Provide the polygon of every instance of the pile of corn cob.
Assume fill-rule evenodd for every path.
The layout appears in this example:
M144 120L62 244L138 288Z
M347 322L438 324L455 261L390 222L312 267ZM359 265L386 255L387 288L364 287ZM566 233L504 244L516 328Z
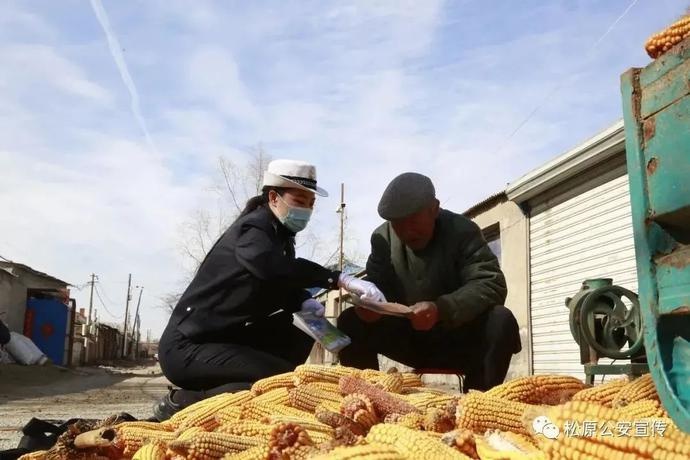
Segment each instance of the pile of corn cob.
M126 422L81 434L57 457L49 451L26 455L23 460L61 458L112 458L148 460L203 460L352 459L375 460L416 459L512 459L535 460L564 459L690 459L690 437L675 426L661 406L651 377L647 375L632 381L618 380L591 387L570 376L544 375L518 378L485 392L474 391L461 395L424 386L416 374L354 369L340 366L302 365L293 372L257 381L251 390L216 396L184 409L164 423ZM664 424L663 436L607 436L602 433L584 433L548 432L549 423L562 430L570 424L626 422L647 421Z
M655 59L659 57L686 38L690 37L690 14L688 14L660 32L653 35L646 41L645 48L649 56Z

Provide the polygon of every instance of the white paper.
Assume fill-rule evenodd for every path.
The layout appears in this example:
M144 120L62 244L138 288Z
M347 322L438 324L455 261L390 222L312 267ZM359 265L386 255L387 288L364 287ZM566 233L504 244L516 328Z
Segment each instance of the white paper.
M359 307L384 315L405 317L411 314L412 311L410 307L398 303L388 302L377 302L362 298L352 294L352 302Z

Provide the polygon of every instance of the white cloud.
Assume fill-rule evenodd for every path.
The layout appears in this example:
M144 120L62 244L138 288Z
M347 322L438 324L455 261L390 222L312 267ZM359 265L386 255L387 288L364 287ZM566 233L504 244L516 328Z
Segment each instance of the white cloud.
M198 48L191 57L188 64L188 83L191 91L208 103L212 104L224 115L240 123L255 122L259 117L258 111L252 100L251 95L242 80L240 70L235 60L230 52L218 46L210 45Z
M113 99L112 94L103 87L89 79L81 69L68 60L59 55L54 48L46 45L14 44L10 45L0 46L0 62L5 71L0 79L0 84L4 87L12 86L13 89L25 92L31 92L37 84L49 85L60 91L87 99L93 102L106 105L112 103Z

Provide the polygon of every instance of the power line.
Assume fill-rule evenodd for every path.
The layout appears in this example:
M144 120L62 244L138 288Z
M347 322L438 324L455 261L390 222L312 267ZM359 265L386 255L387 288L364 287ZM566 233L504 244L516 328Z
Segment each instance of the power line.
M115 302L108 296L102 283L100 283L100 278L95 281L100 285L100 288L103 295L108 302L112 304L113 304L117 303Z
M7 262L12 262L11 260L4 257L5 256L0 255L0 259L1 259Z
M114 319L119 321L122 317L113 314L106 306L101 296L97 285L94 285L94 290L101 304L107 313Z
M499 146L493 153L495 155L499 154L507 145L509 142L531 119L549 100L569 79L565 78L561 78L557 83L536 106L518 125L504 141ZM628 13L635 5L639 0L633 0L617 19L611 23L607 29L594 43L588 50L585 55L587 58L610 33L615 27Z

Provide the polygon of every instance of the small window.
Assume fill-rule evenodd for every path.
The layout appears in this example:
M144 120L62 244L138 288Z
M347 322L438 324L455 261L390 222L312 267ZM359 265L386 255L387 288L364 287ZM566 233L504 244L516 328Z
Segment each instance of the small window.
M490 249L496 256L498 260L499 264L501 264L501 246L500 231L498 226L493 226L483 231L484 236Z

